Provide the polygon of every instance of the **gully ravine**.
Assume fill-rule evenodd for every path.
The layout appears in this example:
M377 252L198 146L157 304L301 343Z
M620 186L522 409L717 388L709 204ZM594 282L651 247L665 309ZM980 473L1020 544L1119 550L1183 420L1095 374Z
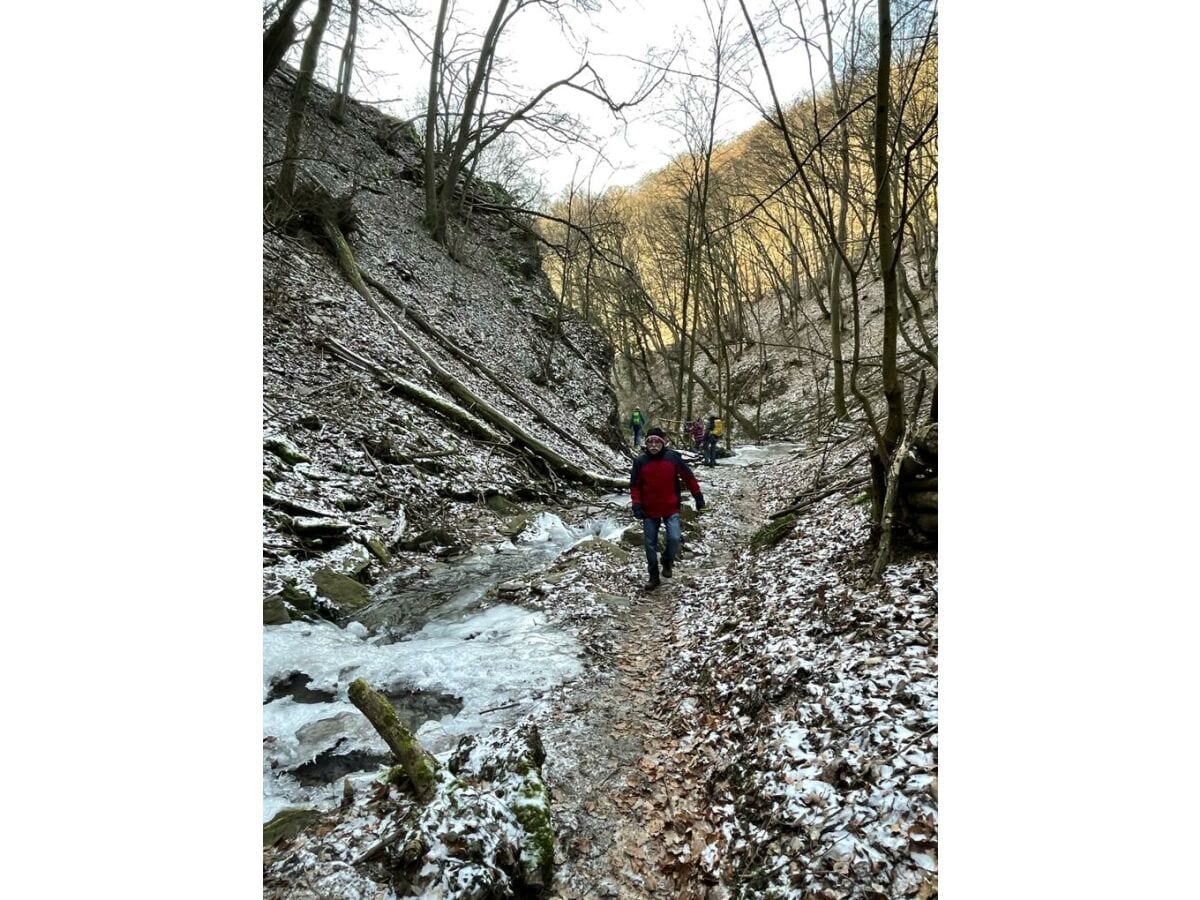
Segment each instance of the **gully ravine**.
M672 655L672 617L677 600L710 572L722 570L765 518L755 479L743 477L746 469L795 452L795 444L748 448L714 468L694 467L710 506L697 517L685 492L685 548L674 577L654 593L644 594L645 560L626 497L611 494L595 506L531 516L523 533L442 565L421 581L397 575L374 586L372 604L347 624L296 622L268 629L264 641L264 822L286 806L335 806L345 780L368 783L389 760L387 748L345 696L349 682L360 676L382 688L428 750L444 757L464 735L484 733L528 717L538 724L547 756L542 772L551 793L557 844L554 896L652 897L674 892L669 873L653 863L655 843L679 839L655 811L698 802L654 764L672 740L665 718L676 706L665 677Z

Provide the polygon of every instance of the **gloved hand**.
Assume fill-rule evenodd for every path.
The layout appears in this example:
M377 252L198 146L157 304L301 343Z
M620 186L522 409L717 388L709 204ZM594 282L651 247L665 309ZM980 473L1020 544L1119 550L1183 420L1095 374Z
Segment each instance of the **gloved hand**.
M643 508L640 504L633 504L632 507L633 516L638 520L643 520L645 516Z
M703 494L697 494L694 498L695 509L699 511L705 508L706 502Z

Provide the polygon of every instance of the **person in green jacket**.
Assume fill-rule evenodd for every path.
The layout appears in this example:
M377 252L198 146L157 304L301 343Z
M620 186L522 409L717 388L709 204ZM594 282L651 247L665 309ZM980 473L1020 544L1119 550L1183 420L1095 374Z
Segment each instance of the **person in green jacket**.
M645 423L645 418L639 407L635 407L630 417L630 425L633 435L633 445L635 448L641 445L641 433Z

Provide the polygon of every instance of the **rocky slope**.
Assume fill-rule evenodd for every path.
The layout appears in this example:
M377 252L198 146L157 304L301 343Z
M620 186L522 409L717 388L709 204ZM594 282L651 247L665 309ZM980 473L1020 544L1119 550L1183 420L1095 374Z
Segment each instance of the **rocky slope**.
M486 440L384 384L400 378L448 401L426 365L351 287L318 229L264 227L263 389L264 621L282 622L299 614L345 612L364 602L363 586L387 567L403 569L472 542L472 530L490 530L509 509L506 500L568 495L577 489L558 480L506 439ZM389 311L441 367L571 461L592 471L615 474L623 470L614 398L605 378L612 352L596 332L556 308L529 233L496 215L475 214L453 240L452 254L432 241L421 227L420 159L408 128L371 108L352 103L343 125L328 118L330 92L315 84L305 117L300 182L351 200L354 224L349 240L361 269L417 315L408 315L393 302ZM264 92L264 161L267 182L277 172L293 70L275 74ZM461 360L445 341L489 368L508 389ZM523 397L558 427L546 426L513 396Z

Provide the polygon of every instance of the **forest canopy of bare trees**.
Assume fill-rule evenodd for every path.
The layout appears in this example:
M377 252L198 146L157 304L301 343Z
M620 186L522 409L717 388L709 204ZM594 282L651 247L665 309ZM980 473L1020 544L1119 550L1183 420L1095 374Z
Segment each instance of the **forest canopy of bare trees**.
M526 228L533 222L546 249L543 264L561 306L602 328L616 349L613 383L620 396L639 396L688 420L712 409L746 436L760 435L766 347L787 347L827 390L815 398L808 420L816 433L839 421L863 423L873 437L874 522L880 533L897 490L898 462L921 420L936 420L937 368L937 8L930 0L800 0L751 10L744 0L704 0L706 28L685 69L674 56L641 60L643 76L630 96L615 98L585 52L574 70L532 90L507 81L503 55L523 52L503 39L517 17L536 9L569 30L567 12L595 12L596 0L496 0L482 34L465 27L452 0L441 0L425 17L367 0L319 0L308 24L299 24L300 4L277 1L264 8L264 75L288 55L299 56L285 156L275 183L277 196L288 197L303 150L300 128L308 87L323 53L337 75L333 119L343 116L357 65L367 65L356 35L362 22L387 21L406 35L425 60L427 79L420 108L407 122L422 146L426 228L454 255L455 228L479 204L511 214ZM533 153L546 144L585 145L586 124L552 106L555 93L583 93L616 118L652 97L675 135L669 163L631 188L592 186L592 172L582 171L553 203L526 209L501 187L483 184L489 161L511 154L515 139ZM782 48L806 47L809 87L798 97L781 96L775 75ZM759 124L731 138L721 132L722 113L733 103L754 104ZM866 291L883 285L882 343L866 345ZM759 355L758 383L733 373L748 353Z

